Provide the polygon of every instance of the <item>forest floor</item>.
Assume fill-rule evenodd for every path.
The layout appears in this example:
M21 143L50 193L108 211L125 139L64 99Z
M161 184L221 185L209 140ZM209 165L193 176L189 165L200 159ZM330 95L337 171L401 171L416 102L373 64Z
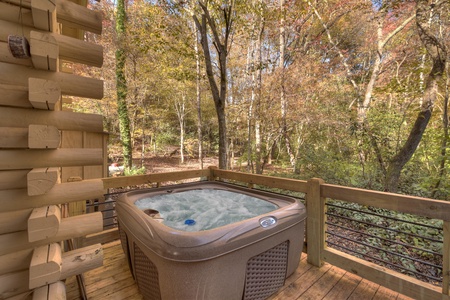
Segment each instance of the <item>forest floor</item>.
M144 158L144 166L146 167L147 173L154 173L169 172L187 170L197 169L201 169L201 164L197 158L185 158L185 163L180 163L180 158L176 156L153 156ZM207 168L209 166L218 166L218 159L214 157L207 157L203 159L203 168ZM134 159L134 165L138 166L142 165L142 159Z
M167 156L153 156L144 158L143 163L141 158L137 158L133 159L134 166L138 167L145 166L146 170L146 173L154 173L169 172L186 170L201 169L201 165L198 158L192 158L186 157L184 163L180 162L180 156ZM266 164L264 168L264 173L277 171L278 172L289 172L293 170L281 167L276 165ZM203 157L203 168L206 168L210 166L219 166L218 157ZM232 170L237 171L247 172L247 163L239 163L235 162Z

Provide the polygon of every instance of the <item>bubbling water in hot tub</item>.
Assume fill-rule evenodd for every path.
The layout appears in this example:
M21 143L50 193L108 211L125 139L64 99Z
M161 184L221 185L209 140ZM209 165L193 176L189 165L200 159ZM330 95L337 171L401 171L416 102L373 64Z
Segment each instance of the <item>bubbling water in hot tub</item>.
M165 225L178 230L187 231L197 231L208 230L244 220L276 210L278 206L270 202L244 194L229 191L220 189L196 189L192 190L156 195L151 197L143 198L136 201L135 205L142 210L150 209L158 211Z

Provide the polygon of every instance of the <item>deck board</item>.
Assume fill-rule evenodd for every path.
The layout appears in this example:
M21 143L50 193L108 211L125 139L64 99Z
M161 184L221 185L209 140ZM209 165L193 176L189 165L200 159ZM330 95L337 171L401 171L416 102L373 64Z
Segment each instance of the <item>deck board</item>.
M349 299L352 294L353 294L358 286L362 280L362 278L350 273L344 272L343 276L342 276L338 282L329 292L323 299L325 300L344 299ZM356 299L363 299L361 298L353 298Z
M315 267L307 263L304 253L297 269L286 281L284 286L274 295L268 299L273 300L304 300L308 299L341 300L372 299L381 300L392 299L405 300L412 299L366 280L358 276L325 263L321 268ZM115 241L104 245L104 262L102 267L85 273L84 278L89 300L102 300L106 299L119 300L143 300L131 275L119 241ZM81 299L76 280L76 276L66 279L67 300L76 300Z
M344 275L345 271L333 266L312 286L304 293L301 295L302 299L309 300L319 299L323 299L334 287ZM332 298L335 299L337 298Z

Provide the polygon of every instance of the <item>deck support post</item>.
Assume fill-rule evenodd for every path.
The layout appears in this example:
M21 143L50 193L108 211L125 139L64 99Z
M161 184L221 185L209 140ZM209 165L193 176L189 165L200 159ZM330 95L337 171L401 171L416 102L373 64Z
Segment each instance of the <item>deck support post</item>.
M209 170L208 181L213 181L217 180L217 178L214 174L214 171L218 168L215 166L209 166L208 168Z
M313 178L308 181L308 191L306 197L306 209L307 213L306 228L307 228L306 233L307 255L308 253L307 262L318 267L322 266L323 262L323 252L325 245L325 198L321 196L321 185L325 182L321 179L317 178Z

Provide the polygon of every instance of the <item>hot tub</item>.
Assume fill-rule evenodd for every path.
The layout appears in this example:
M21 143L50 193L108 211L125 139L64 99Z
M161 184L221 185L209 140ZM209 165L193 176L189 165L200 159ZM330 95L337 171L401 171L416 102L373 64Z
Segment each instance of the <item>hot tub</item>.
M304 222L306 215L304 206L293 198L218 182L198 182L167 187L128 192L119 198L116 205L121 242L131 270L140 291L145 299L161 299L165 300L188 299L220 300L265 299L284 285L285 279L295 271L299 262L304 240ZM205 193L220 193L223 199L213 202L209 218L215 218L226 212L230 214L225 221L221 220L212 226L203 212L189 211ZM246 219L242 220L231 208L237 206ZM252 213L252 206L262 206ZM166 200L173 201L167 205ZM181 218L178 222L174 216Z

